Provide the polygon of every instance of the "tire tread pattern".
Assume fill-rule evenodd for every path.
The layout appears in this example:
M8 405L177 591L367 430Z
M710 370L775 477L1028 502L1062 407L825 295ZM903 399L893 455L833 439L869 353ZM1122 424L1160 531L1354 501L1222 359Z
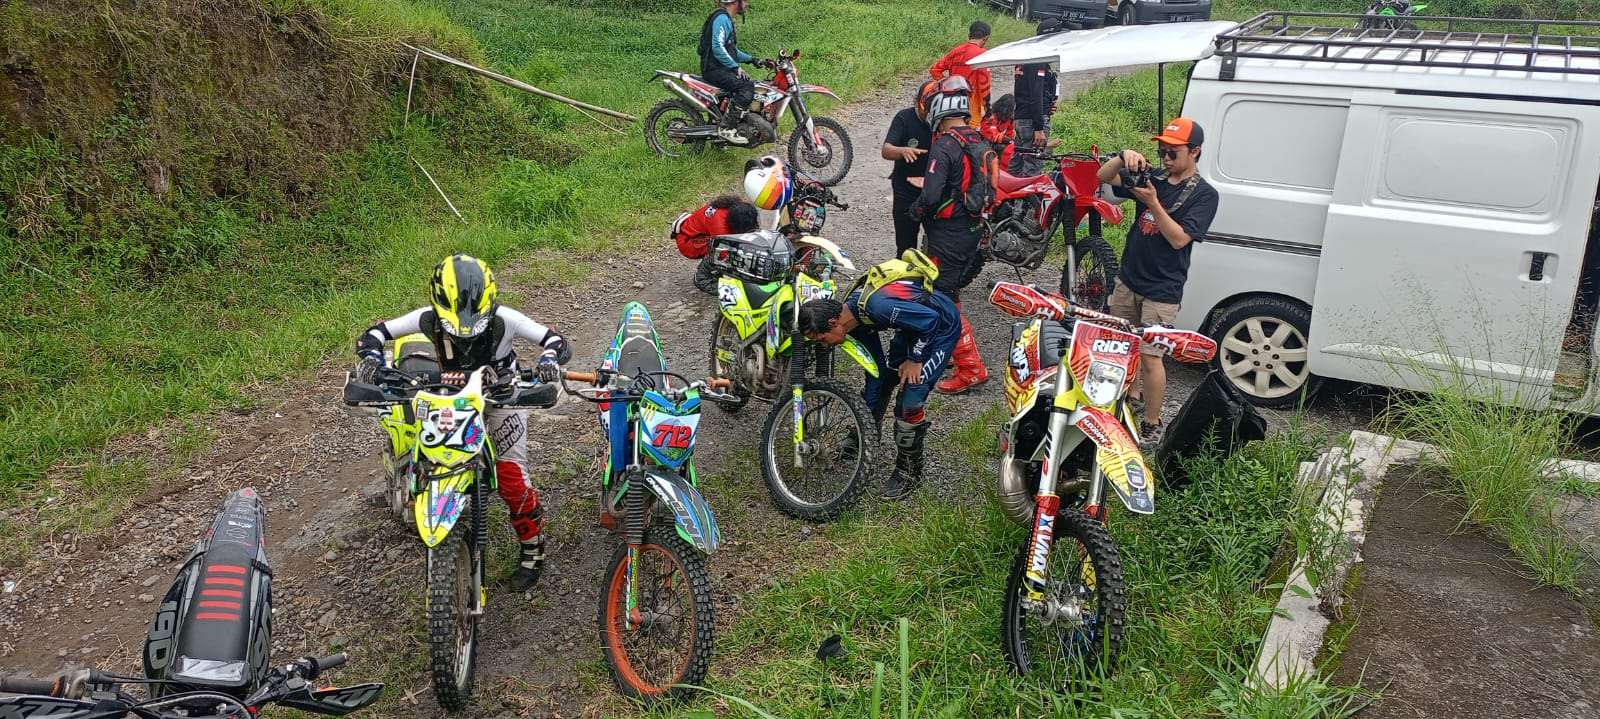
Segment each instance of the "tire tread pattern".
M865 440L858 443L862 457L857 464L858 468L841 493L821 505L803 502L785 490L781 477L777 476L775 456L772 447L779 441L774 436L779 418L793 414L792 397L787 393L779 400L774 402L762 430L759 448L759 461L763 478L776 505L784 514L814 522L824 522L832 519L856 504L866 488L867 480L875 466L878 438L873 426L871 413L859 393L850 390L839 380L818 377L807 380L803 392L825 392L844 402L856 421L858 427L863 427Z

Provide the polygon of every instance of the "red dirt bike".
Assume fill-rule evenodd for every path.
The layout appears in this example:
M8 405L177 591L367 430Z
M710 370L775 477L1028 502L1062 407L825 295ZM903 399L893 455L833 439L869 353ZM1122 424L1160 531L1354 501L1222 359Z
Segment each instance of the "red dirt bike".
M1124 216L1120 205L1105 199L1097 174L1101 164L1111 156L1099 156L1097 147L1091 147L1091 154L1058 154L1045 156L1044 151L1018 148L1014 152L1055 161L1055 166L1042 176L1018 177L1002 171L995 188L999 205L987 218L983 251L991 258L1023 270L1041 266L1057 227L1063 227L1068 255L1060 285L1061 293L1079 305L1101 312L1107 311L1119 267L1116 253L1101 235L1104 221L1119 225ZM1089 234L1079 239L1075 230L1087 217Z
M800 83L794 62L800 55L799 48L790 53L785 48L769 66L773 74L769 81L756 81L754 100L760 107L745 114L738 125L739 133L752 140L747 149L777 141L777 126L786 109L792 111L796 125L788 140L789 162L824 185L834 186L845 177L854 158L850 139L842 125L835 120L811 115L805 101L805 95L823 95L838 101L838 96L825 87ZM716 133L719 121L728 109L729 93L690 73L657 70L652 79L659 77L663 86L677 96L661 100L646 115L644 125L645 138L654 153L675 158L684 151L696 154L703 152L707 145L720 146L729 144Z

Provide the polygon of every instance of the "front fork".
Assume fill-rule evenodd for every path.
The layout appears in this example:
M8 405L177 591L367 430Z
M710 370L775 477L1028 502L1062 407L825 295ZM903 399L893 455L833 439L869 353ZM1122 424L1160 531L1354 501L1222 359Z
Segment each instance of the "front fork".
M635 569L643 542L647 519L644 512L644 502L645 484L642 480L642 467L635 465L629 471L628 493L624 500L626 509L627 535L627 554L625 568L625 609L623 621L623 630L631 630L643 623L638 608L638 578Z
M792 388L792 401L794 428L793 445L794 468L803 468L805 462L802 449L804 440L804 418L805 414L803 396L805 381L807 375L809 359L805 344L805 338L798 328L798 320L791 325L797 328L791 331L790 353L791 357L789 369Z
M790 108L795 116L797 132L803 130L808 150L813 150L821 145L820 140L815 133L815 128L804 102L802 94L796 89L790 102Z
M1036 609L1044 599L1048 588L1048 562L1054 539L1054 532L1058 518L1060 499L1055 493L1059 471L1066 459L1065 438L1069 431L1070 410L1059 406L1052 406L1046 437L1048 448L1042 465L1039 486L1036 496L1036 509L1034 525L1029 538L1029 563L1025 575L1025 606ZM1104 491L1103 475L1095 462L1083 510L1099 519ZM1065 397L1070 389L1069 372L1063 366L1056 376L1055 397Z

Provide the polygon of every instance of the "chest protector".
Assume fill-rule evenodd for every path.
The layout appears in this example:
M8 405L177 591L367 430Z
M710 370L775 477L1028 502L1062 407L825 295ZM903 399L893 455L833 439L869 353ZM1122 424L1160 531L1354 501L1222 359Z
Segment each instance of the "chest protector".
M496 363L495 351L500 345L505 332L505 321L497 315L492 318L488 330L471 339L463 339L446 333L436 313L431 309L424 312L420 319L422 333L428 336L436 349L440 370L469 372L485 365L493 365L498 369L504 369L503 365Z

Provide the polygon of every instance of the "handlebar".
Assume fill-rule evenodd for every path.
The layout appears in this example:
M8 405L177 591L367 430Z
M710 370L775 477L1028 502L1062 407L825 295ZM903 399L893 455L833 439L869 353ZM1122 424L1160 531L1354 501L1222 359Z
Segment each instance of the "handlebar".
M393 367L381 366L376 369L372 383L357 382L352 374L348 375L344 391L344 400L347 405L379 407L408 403L419 391L455 390L465 386L473 372L427 370L415 373L408 373ZM554 405L555 393L551 388L548 396L537 389L546 386L536 382L532 369L525 368L517 372L496 373L494 380L483 385L483 396L491 404L498 406L521 407L548 407Z
M732 388L732 381L725 378L708 377L704 380L689 381L680 375L668 371L646 372L632 378L625 378L626 384L619 387L612 382L619 376L609 373L562 370L563 389L569 394L594 403L635 401L642 397L645 391L654 387L650 377L661 376L677 379L687 385L681 389L665 389L659 390L671 397L680 398L692 390L699 390L703 399L719 402L731 402L739 400L735 396L721 391ZM565 384L569 381L588 382L592 387L575 389Z

